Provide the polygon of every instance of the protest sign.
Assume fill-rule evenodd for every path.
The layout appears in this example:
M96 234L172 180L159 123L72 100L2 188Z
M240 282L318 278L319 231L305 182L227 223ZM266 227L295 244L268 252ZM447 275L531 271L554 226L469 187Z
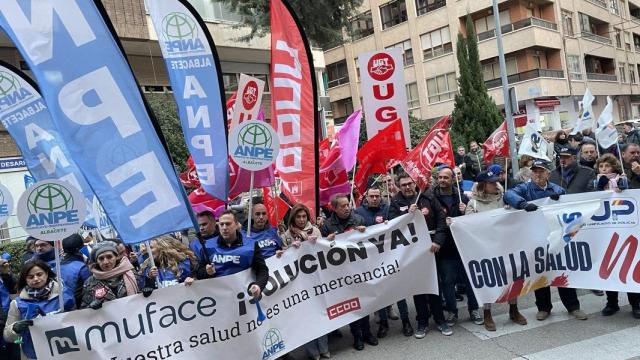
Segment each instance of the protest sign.
M415 294L438 293L435 259L428 249L431 245L424 217L418 211L382 224L370 227L363 233L354 231L337 236L333 246L325 239L303 243L299 249L291 248L280 258L267 259L270 277L260 302L267 319L263 322L258 322L256 306L250 303L246 290L253 277L250 270L225 277L199 281L190 287L178 285L156 291L148 298L136 295L105 303L101 310L83 310L39 318L30 329L39 359L54 358L65 360L108 359L230 359L275 359L318 337L399 300Z
M466 271L479 303L490 303L503 302L545 286L551 286L633 292L637 292L640 284L640 252L637 252L640 227L638 208L640 201L640 190L627 190L622 193L604 192L564 195L559 202L548 199L536 201L542 207L538 211L530 212L501 209L455 218L451 228ZM571 238L558 254L549 250L549 235L556 230L548 222L546 212L564 208L564 213L560 216L567 225L574 219L591 212L593 199L599 199L600 205L593 215L586 219L580 229L569 234ZM557 231L557 236L565 236L567 232Z
M265 83L263 80L241 73L238 86L240 97L240 101L236 101L231 125L232 128L245 121L258 119L263 97Z
M256 171L264 169L270 166L276 160L279 150L279 139L277 134L271 126L264 121L253 120L246 121L233 128L229 136L229 154L238 165L240 167L247 170Z

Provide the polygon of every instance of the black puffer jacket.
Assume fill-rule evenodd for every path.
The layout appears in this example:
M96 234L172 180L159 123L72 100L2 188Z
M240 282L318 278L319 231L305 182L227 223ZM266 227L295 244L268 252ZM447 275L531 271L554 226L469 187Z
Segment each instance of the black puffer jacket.
M595 171L584 166L576 164L575 167L573 176L568 184L562 177L562 169L558 167L550 173L549 181L558 185L565 189L568 194L584 193L593 191L593 185L595 178Z
M445 242L447 229L444 211L429 189L428 191L421 194L417 202L418 211L422 211L425 216L426 223L431 234L431 241L442 246ZM389 219L393 219L407 213L411 204L416 203L416 196L407 198L399 191L391 200L391 204L389 210Z
M446 217L455 217L464 215L465 213L460 211L459 206L460 202L460 198L462 198L462 202L466 205L469 201L468 197L464 194L458 195L458 191L456 187L453 187L452 196L454 200L452 205L449 207L445 202L440 199L442 195L439 187L434 188L434 195L441 206ZM450 229L445 223L445 240L439 252L437 253L440 258L459 258L460 256L452 234Z
M358 226L364 226L364 220L361 216L357 214L352 210L348 218L343 220L338 217L334 211L324 222L320 230L323 237L326 237L331 234L334 233L340 234L352 230Z

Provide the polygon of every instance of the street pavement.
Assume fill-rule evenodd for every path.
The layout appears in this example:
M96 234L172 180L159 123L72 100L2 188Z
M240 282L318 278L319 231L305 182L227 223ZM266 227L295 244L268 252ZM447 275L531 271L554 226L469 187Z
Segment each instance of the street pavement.
M604 317L599 313L606 303L606 296L599 297L586 290L578 290L582 310L589 314L589 319L585 321L576 320L568 314L561 303L556 290L552 289L554 303L551 315L546 321L537 321L534 316L537 311L533 293L519 299L519 308L528 321L528 325L523 326L512 323L508 317L508 304L493 305L492 315L497 326L497 332L488 332L481 326L476 325L469 321L466 302L458 302L460 318L452 336L446 337L440 334L431 320L430 330L425 338L404 337L401 332L401 320L391 321L389 335L376 347L365 345L364 351L357 351L352 348L352 339L347 326L341 329L343 335L342 339L330 338L329 346L333 359L347 360L442 359L596 359L601 360L640 359L640 320L633 318L625 294L620 294L621 311L611 317ZM415 330L415 314L412 301L409 300L410 317ZM304 352L300 348L292 354L295 359L305 359ZM371 327L374 334L377 330L377 325L371 316Z

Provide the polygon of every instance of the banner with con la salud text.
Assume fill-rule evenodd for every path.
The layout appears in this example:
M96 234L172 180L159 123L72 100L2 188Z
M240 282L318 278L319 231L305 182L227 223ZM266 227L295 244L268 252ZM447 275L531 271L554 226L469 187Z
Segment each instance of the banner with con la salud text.
M4 0L0 2L0 25L16 45L36 77L61 138L124 241L134 243L193 226L175 171L159 139L131 70L114 36L115 32L107 19L102 16L106 13L100 1L54 0L25 1Z
M536 201L541 207L538 211L530 212L501 209L454 218L451 228L466 271L479 303L490 303L503 302L545 286L550 286L606 290L628 292L638 292L640 285L640 253L638 249L640 190L627 190L618 194L611 192L595 192L561 196L559 202L548 199ZM564 232L557 231L546 215L550 212L556 212L557 220L563 225L571 222L583 213L592 212L589 208L594 199L600 202L600 206L582 228ZM550 236L567 236L571 239L558 254L548 250Z
M229 189L227 161L226 114L222 96L224 92L220 83L220 69L216 48L206 26L198 14L188 2L179 0L145 0L150 15L156 31L178 109L187 146L192 157L201 186L206 192L226 203Z
M270 277L260 304L267 318L264 322L258 322L256 306L249 302L246 290L253 277L249 270L226 277L197 281L190 288L180 285L154 291L149 298L137 295L105 303L100 310L88 309L39 318L30 329L39 359L81 360L92 359L168 359L176 360L221 359L275 359L314 339L403 298L422 293L438 294L435 258L428 250L431 244L426 223L421 213L415 212L382 224L368 227L364 233L354 231L337 236L334 247L325 239L303 243L300 249L291 248L280 258L272 257L267 260Z

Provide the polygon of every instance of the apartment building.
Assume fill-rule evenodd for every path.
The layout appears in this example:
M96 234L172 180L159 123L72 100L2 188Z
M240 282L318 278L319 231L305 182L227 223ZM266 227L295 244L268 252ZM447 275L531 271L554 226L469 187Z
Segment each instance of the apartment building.
M499 16L502 31L509 85L515 87L519 106L516 124L523 124L527 113L539 112L543 129L552 130L570 127L577 115L578 103L588 87L596 97L593 110L598 115L606 104L606 95L614 98L614 118L619 121L640 117L640 87L638 80L640 69L640 0L499 0ZM353 18L350 28L346 30L344 45L325 51L326 72L325 81L331 101L332 113L337 125L352 111L361 107L361 92L357 60L358 54L375 49L398 47L404 50L404 74L410 113L416 118L432 121L453 111L459 71L456 56L456 40L459 32L463 31L467 14L471 16L476 31L484 78L490 94L501 108L504 104L495 34L495 20L491 0L365 0L358 15Z

